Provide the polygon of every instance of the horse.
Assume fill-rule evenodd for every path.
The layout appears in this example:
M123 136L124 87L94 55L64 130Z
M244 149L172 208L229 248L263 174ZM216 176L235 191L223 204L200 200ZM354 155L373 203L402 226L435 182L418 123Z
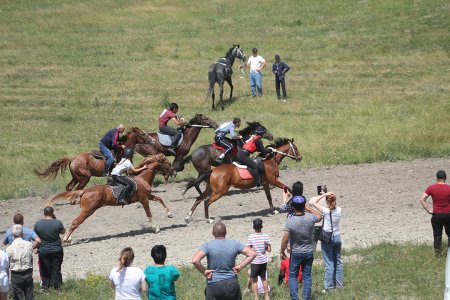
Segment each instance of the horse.
M182 166L186 163L191 162L198 173L198 177L197 178L201 177L204 173L209 171L213 166L216 167L219 165L215 160L221 155L222 151L218 149L211 144L202 145L197 148L189 155L184 158L181 162ZM247 139L253 134L257 127L263 125L258 122L247 122L248 126L238 132L243 137L243 141ZM194 187L201 196L202 193L199 186L201 184L199 183L195 185L189 182L182 194L184 196L187 191L191 188ZM227 155L224 159L223 164L231 164L232 162L231 155ZM238 147L242 146L239 140L232 139L231 141L234 147ZM266 133L263 137L269 140L269 141L273 140L272 134L267 130Z
M211 204L226 194L231 186L241 189L249 189L255 186L255 182L253 178L245 179L241 178L238 168L234 165L229 164L225 164L207 172L201 177L195 180L199 182L208 177L206 189L196 200L193 206L185 218L185 222L189 223L192 215L199 203L204 201L205 211L205 219L209 222L214 221L209 218L209 213L208 209ZM292 139L283 138L276 140L274 145L270 145L274 153L273 157L263 161L265 171L263 177L263 188L269 203L270 209L272 213L276 213L273 206L270 191L270 185L282 188L286 186L279 179L279 165L285 156L300 162L302 157Z
M101 177L105 166L105 161L102 153L96 154L100 151L96 151L95 157L92 152L82 153L74 157L64 157L53 162L46 168L35 168L34 172L38 177L42 179L46 178L55 179L59 171L61 176L68 166L73 179L65 186L66 191L72 191L76 185L76 190L81 190L86 186L92 176ZM133 127L126 133L126 142L123 144L127 147L134 148L137 143L151 143L151 137L146 133L137 127ZM116 159L118 162L122 157L122 152L119 152Z
M107 185L96 185L84 190L70 191L63 192L55 196L48 200L47 205L51 205L58 200L67 199L72 205L76 204L80 204L81 210L80 214L74 219L69 229L63 238L63 242L70 242L72 234L77 227L81 224L98 209L104 206L120 206L113 194L111 188ZM162 198L151 194L151 186L156 174L161 173L164 175L172 175L176 174L169 160L162 154L146 157L137 168L147 165L147 169L143 170L139 175L133 177L137 186L137 191L132 194L130 203L140 202L144 209L147 217L150 223L150 229L156 233L159 231L159 227L153 224L152 219L152 215L149 206L149 200L159 201L164 208L168 217L172 217L170 210L165 204Z
M213 120L204 115L200 114L196 114L188 123L180 128L183 132L183 138L181 143L176 152L175 158L172 164L175 170L179 172L183 170L184 166L180 164L184 156L188 154L191 147L198 137L199 133L202 128L211 128L215 129L218 127L217 123ZM173 155L167 149L167 147L161 145L157 133L150 133L148 134L156 140L155 144L150 145L146 144L138 143L135 148L136 152L144 156L152 155L153 154L162 153L168 156Z
M231 99L233 91L232 76L233 72L232 67L236 58L237 57L243 61L247 58L238 44L231 47L225 55L225 57L220 58L218 61L210 65L208 74L209 84L209 88L208 95L211 95L212 99L212 109L216 108L214 102L215 98L214 87L215 83L218 83L219 87L219 91L222 111L224 110L223 93L223 86L225 81L229 84L230 88L230 95L229 99Z

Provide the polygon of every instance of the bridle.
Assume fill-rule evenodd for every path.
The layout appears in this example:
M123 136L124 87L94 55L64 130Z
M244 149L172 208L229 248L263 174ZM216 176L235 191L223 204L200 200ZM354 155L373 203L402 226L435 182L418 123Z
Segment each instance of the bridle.
M292 142L288 141L290 146L288 152L283 152L271 147L267 147L270 149L274 152L296 160L297 162L300 158L299 159L298 154ZM290 154L292 151L293 155Z

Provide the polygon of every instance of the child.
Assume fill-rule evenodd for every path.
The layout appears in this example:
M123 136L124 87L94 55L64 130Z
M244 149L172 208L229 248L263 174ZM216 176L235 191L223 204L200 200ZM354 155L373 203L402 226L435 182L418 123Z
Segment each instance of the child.
M258 280L258 276L260 277L263 285L264 291L265 300L270 300L268 284L266 276L267 266L268 259L266 253L271 251L271 243L268 235L261 232L263 221L259 218L253 219L253 228L256 233L249 235L247 245L251 247L257 254L257 255L251 264L251 268L250 279L252 284L252 288L255 300L259 299L257 284Z
M289 275L290 257L288 256L283 260L281 261L280 270L279 280L278 282L279 286L283 281L286 285L288 285ZM302 281L302 269L300 265L300 268L297 279L298 283L301 283ZM288 253L290 253L290 249L288 245L287 252Z

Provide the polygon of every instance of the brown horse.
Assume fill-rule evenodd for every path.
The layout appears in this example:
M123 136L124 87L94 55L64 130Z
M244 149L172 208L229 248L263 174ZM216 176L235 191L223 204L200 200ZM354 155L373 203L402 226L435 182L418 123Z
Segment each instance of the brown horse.
M104 206L121 206L114 197L110 187L107 185L97 185L84 190L63 192L55 196L48 200L47 205L52 205L55 201L63 199L69 200L72 205L80 203L81 212L73 221L70 228L63 238L63 242L70 242L73 231L98 209ZM160 197L151 194L151 186L155 176L159 173L166 175L173 175L175 172L169 160L162 154L157 155L148 157L141 162L138 168L147 165L147 168L138 175L133 177L137 185L137 191L131 197L131 203L140 202L144 208L145 212L150 223L150 229L156 233L159 231L159 227L152 224L152 215L149 206L149 200L159 201L164 208L169 218L173 215Z
M178 172L183 170L184 168L183 164L181 164L183 157L189 153L191 147L196 140L202 128L212 128L216 129L218 126L216 122L208 117L201 114L196 114L189 122L188 124L184 125L181 129L183 132L183 139L181 143L176 152L176 155L173 164L174 169ZM135 148L136 152L137 152L143 156L146 156L159 153L163 153L167 156L173 155L167 150L169 147L162 146L159 141L157 133L149 133L156 141L156 143L152 145L138 143Z
M53 162L50 166L39 169L34 169L35 174L41 179L48 178L55 179L59 171L61 174L66 170L68 166L72 177L71 181L66 186L66 191L72 191L77 184L76 190L81 190L86 186L92 176L101 177L104 169L105 163L104 159L96 157L91 153L82 153L74 157L64 157ZM134 148L137 143L151 143L151 138L148 134L136 127L132 127L126 134L126 141L124 145L127 147ZM115 161L120 161L122 154L120 151Z
M196 200L193 206L185 218L186 223L190 222L193 213L200 202L205 201L205 219L210 222L208 209L211 204L226 194L231 186L241 189L249 189L255 186L255 182L253 178L249 179L242 179L236 166L231 164L224 164L206 173L201 177L194 180L200 182L207 178L207 184L205 191ZM270 192L270 185L282 188L285 186L279 179L279 165L285 156L300 162L302 157L292 140L286 139L277 139L274 145L270 145L275 154L272 158L263 161L265 170L263 178L263 187L268 200L271 212L275 213Z

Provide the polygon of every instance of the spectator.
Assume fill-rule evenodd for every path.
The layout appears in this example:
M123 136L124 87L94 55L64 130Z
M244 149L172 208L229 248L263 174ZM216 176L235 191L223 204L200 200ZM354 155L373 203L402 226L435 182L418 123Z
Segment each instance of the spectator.
M279 285L283 282L284 282L284 284L288 285L289 276L290 262L290 248L288 244L286 251L287 252L285 260L281 260L280 266ZM300 266L297 278L298 283L302 282L302 270L301 266Z
M119 259L119 267L113 268L109 276L110 284L111 288L115 289L115 300L141 300L141 293L147 290L148 286L147 285L145 276L141 269L131 266L134 260L134 253L131 247L125 247L121 252Z
M420 201L424 209L430 214L432 214L431 223L433 231L434 243L434 249L436 256L440 256L442 251L442 239L443 227L445 227L445 231L449 241L450 238L450 186L445 183L446 179L447 179L445 171L439 170L436 174L437 182L427 188L420 198ZM430 195L432 198L432 208L431 210L426 200ZM448 247L450 243L448 240Z
M266 66L266 62L264 58L262 56L258 55L258 51L257 47L252 49L252 54L253 54L248 60L244 67L250 67L250 84L252 95L252 97L256 97L257 93L259 95L257 96L262 96L262 77L261 70Z
M179 270L175 266L171 265L165 265L165 262L167 255L166 249L164 245L155 245L151 250L151 255L154 261L154 266L147 266L144 271L145 276L148 287L147 295L149 300L151 299L155 299L176 300L175 282L179 279L180 274Z
M13 218L13 223L15 224L22 225L23 233L23 235L22 239L26 241L33 242L33 248L38 248L41 242L41 241L37 234L31 229L27 227L23 226L24 224L24 217L21 213L16 213ZM9 245L13 242L14 238L12 234L12 230L8 229L5 234L3 238L3 244L5 245Z
M290 296L292 300L298 300L298 284L297 279L300 266L302 267L303 277L303 299L309 300L311 296L312 280L312 266L314 258L314 244L312 237L314 223L321 221L322 217L320 214L306 206L306 200L295 196L291 204L295 213L292 217L287 219L281 243L281 259L283 260L287 257L285 252L287 247L288 242L290 239L291 250L289 276L289 280L288 283L290 291ZM304 212L306 208L308 212Z
M257 278L257 289L259 294L265 294L265 292L261 277L259 275ZM252 287L252 281L250 277L251 271L249 268L248 273L248 278L246 288L247 289L243 292L245 293L250 292L250 291ZM266 270L266 272L265 277L268 282L268 275ZM270 289L270 285L268 285L268 290L270 294L271 287Z
M256 253L256 257L251 263L251 270L250 277L252 284L252 288L255 299L259 299L258 287L257 285L258 281L258 277L260 277L263 285L264 291L264 295L266 300L270 299L268 287L268 282L266 279L267 264L268 260L266 253L271 251L271 244L270 239L268 235L262 232L263 222L260 218L253 219L253 228L256 232L248 237L247 246L250 246Z
M321 196L311 199L309 203L313 205L323 216L324 219L323 230L327 232L332 232L332 235L330 243L321 242L321 250L325 267L324 284L325 291L329 291L333 289L343 287L344 276L343 275L343 266L341 258L341 251L342 245L340 231L341 207L336 207L336 198L335 194L331 192L327 193L322 192ZM327 207L323 206L318 202L324 197L326 198Z
M8 296L9 288L9 261L7 253L1 249L0 250L0 300L7 300Z
M306 202L306 200L303 195L303 183L299 181L298 181L293 184L292 189L292 195L288 190L286 186L283 190L283 201L280 207L280 211L282 212L286 212L287 214L287 218L293 217L294 213L294 209L293 209L291 204L294 198L297 197L295 201L301 201ZM289 202L288 200L289 197Z
M282 99L280 93L280 85L281 85L283 96L283 100L286 100L287 97L285 85L285 73L287 73L290 69L290 68L285 62L281 61L279 54L275 54L275 61L272 67L272 72L274 73L275 77L275 85L277 97L278 99Z
M13 292L13 299L17 300L21 299L30 300L34 299L33 294L33 248L31 242L23 240L23 225L15 224L11 229L14 239L10 246L8 246L6 250L10 263L11 285Z
M238 241L226 239L226 226L223 222L218 222L213 225L213 235L215 239L207 242L201 246L199 250L194 255L192 259L193 264L199 272L203 274L207 279L207 286L205 292L205 300L217 299L228 300L238 300L242 299L241 291L239 283L237 279L237 274L255 258L256 254L249 246L245 246ZM239 253L247 256L243 261L236 265L236 258ZM207 268L203 267L200 261L207 256Z
M59 290L62 283L61 264L62 265L64 253L61 243L60 234L65 234L65 229L61 221L56 219L54 213L54 209L50 206L46 206L44 209L44 218L36 222L34 226L34 230L41 239L41 243L39 247L39 258L42 284L42 288L45 289L51 287Z
M323 191L323 193L327 193L327 186L325 185L320 185L322 186L317 186L317 189L318 195L310 198L309 202L311 203L315 201L319 197L321 197L321 199L324 199L321 196ZM318 224L316 223L314 227L313 234L313 240L315 244L316 246L317 244L318 238L321 232L323 227L322 224Z

